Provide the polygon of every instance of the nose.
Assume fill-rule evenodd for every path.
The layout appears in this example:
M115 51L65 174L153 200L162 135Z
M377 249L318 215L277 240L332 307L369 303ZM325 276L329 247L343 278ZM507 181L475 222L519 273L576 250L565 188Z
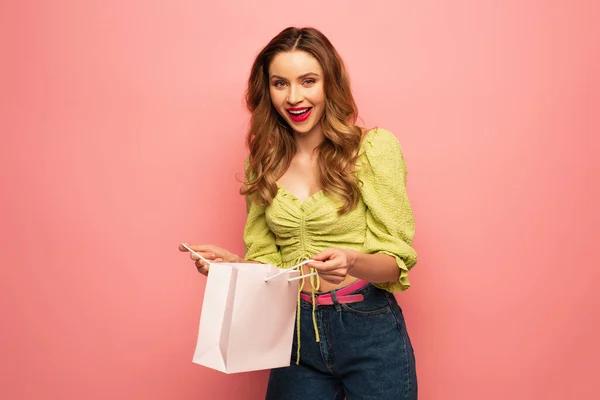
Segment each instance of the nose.
M291 105L295 105L298 104L304 100L304 97L301 88L296 85L290 85L290 87L287 98L287 102Z

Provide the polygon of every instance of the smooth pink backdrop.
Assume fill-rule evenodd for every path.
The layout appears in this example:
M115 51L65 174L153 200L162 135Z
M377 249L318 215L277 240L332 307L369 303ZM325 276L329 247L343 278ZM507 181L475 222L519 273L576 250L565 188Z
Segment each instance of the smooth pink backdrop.
M2 108L1 162L0 398L9 399L261 399L265 392L266 372L227 376L191 363L205 283L187 256L177 251L178 242L212 242L241 253L245 211L236 176L241 173L248 114L243 109L243 93L253 56L286 25L315 26L327 34L346 61L364 125L385 127L395 133L402 144L409 171L408 190L416 215L419 263L411 273L412 289L399 295L416 352L421 400L590 399L597 396L599 302L598 287L599 166L600 58L599 6L593 1L333 1L272 2L263 0L206 3L194 1L3 1L0 11Z

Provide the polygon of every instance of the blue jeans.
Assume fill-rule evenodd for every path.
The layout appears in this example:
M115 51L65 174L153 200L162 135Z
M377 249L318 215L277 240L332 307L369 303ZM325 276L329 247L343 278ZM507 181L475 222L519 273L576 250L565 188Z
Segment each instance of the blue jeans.
M370 284L352 293L364 295L364 301L341 305L334 295L334 305L316 306L316 319L321 342L316 343L312 315L312 304L302 300L300 307L301 329L300 364L296 366L297 337L294 337L290 366L271 370L266 397L267 400L323 400L327 399L370 400L417 400L417 382L414 353L406 328L401 308L392 294Z

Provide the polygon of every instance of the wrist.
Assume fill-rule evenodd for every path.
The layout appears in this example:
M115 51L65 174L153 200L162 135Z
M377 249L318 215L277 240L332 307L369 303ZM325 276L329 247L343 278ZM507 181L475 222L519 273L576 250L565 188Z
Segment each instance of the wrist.
M359 254L359 252L355 250L351 249L348 249L348 271L351 271L356 265Z

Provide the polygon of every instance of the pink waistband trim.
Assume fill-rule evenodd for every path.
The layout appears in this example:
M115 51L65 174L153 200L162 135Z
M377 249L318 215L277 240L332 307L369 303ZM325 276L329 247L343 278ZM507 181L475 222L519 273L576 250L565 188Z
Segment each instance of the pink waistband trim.
M364 298L363 294L350 294L368 285L369 283L363 280L359 280L351 284L335 291L338 302L343 304L348 303L361 302ZM333 305L333 299L330 292L320 294L315 294L315 301L317 305ZM305 293L301 293L300 296L302 300L312 303L311 295Z

